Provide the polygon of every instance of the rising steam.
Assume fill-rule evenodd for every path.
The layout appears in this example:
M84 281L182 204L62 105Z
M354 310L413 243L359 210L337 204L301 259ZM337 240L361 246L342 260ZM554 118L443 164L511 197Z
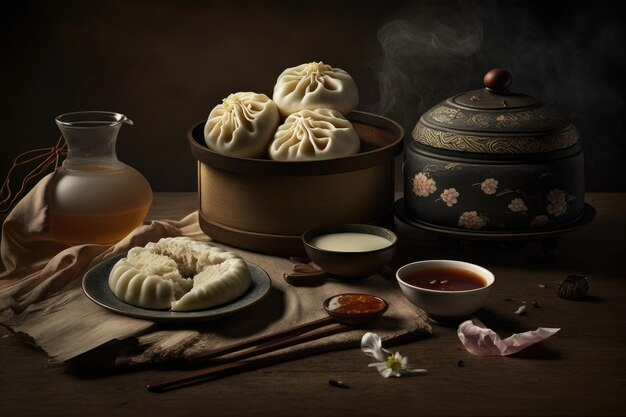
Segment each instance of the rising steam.
M374 67L380 90L379 102L369 107L371 111L390 116L399 122L410 133L422 113L442 100L459 93L482 87L482 77L491 67L507 68L513 75L513 90L529 94L542 101L555 104L571 117L581 134L581 142L586 156L588 188L592 190L623 189L625 185L601 167L615 163L615 156L624 150L623 89L626 57L623 52L624 28L618 2L570 3L557 2L553 11L544 2L506 1L421 1L406 6L378 29L378 38L381 48L381 59Z
M378 39L382 48L382 59L376 71L379 77L380 99L374 110L378 113L395 115L404 125L416 122L419 115L437 102L451 95L468 89L468 80L471 75L472 57L477 54L483 41L483 24L480 18L479 10L473 3L458 1L452 8L456 13L450 13L450 4L442 5L435 3L422 2L414 4L402 12L400 17L385 24L378 30Z

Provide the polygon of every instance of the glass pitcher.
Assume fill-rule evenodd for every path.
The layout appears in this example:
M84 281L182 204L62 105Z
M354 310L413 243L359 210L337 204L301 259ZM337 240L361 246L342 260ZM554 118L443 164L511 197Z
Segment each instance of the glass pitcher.
M89 111L63 114L54 119L66 140L68 145L68 154L66 159L53 175L47 191L48 213L51 232L55 240L72 244L84 244L88 243L109 244L119 241L143 222L152 201L152 190L147 180L135 169L119 161L114 148L120 127L124 124L133 125L132 121L122 114L111 112Z

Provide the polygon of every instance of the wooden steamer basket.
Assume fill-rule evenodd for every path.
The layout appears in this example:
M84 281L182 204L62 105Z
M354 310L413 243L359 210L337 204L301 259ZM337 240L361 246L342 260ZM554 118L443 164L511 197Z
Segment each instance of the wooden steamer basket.
M392 209L394 201L394 159L402 152L404 131L398 123L384 117L355 110L347 116L361 139L361 148L358 154L336 159L297 162L233 157L214 152L205 146L203 130L205 122L198 123L189 130L188 135L192 154L198 161L199 223L202 230L214 240L239 248L281 256L296 256L305 254L301 236L304 231L321 226L344 223L380 224L393 219Z

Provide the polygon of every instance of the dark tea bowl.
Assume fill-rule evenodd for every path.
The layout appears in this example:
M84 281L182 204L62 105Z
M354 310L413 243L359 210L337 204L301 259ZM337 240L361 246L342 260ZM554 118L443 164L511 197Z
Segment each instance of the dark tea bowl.
M396 277L402 291L409 300L427 313L434 322L441 321L451 322L463 319L480 309L487 298L495 280L493 273L486 269L477 265L465 262L449 260L426 260L410 263L400 268L396 273ZM418 286L415 282L415 278L421 275L427 276L428 271L440 271L445 270L450 272L451 276L469 274L477 277L481 282L476 284L477 288L461 290L444 290L425 288L430 285ZM434 277L431 282L435 281Z

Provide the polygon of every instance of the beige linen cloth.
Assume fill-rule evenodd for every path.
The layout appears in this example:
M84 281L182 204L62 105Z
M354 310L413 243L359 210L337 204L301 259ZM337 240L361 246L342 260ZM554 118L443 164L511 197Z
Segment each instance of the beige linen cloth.
M363 292L378 295L390 301L389 311L368 329L360 329L314 341L274 353L291 359L321 352L358 346L365 331L374 331L390 343L430 332L424 313L406 300L390 277L386 278L378 274L366 280L350 283L331 281L319 287L292 287L283 280L283 273L291 271L293 264L287 259L254 253L218 245L239 253L243 258L260 266L271 276L272 287L268 296L255 305L229 316L194 324L161 324L116 314L96 305L83 294L81 283L85 271L107 258L164 237L187 236L200 240L208 240L199 227L197 213L192 213L179 221L168 220L156 221L139 227L121 241L111 246L94 244L71 246L54 241L48 230L45 192L50 176L41 180L7 217L2 228L1 257L6 270L0 274L0 323L15 331L26 335L49 355L52 361L64 362L74 358L104 367L122 364L136 364L174 360L197 361L205 352L239 341L282 330L300 323L325 317L321 302L328 297L343 292Z

